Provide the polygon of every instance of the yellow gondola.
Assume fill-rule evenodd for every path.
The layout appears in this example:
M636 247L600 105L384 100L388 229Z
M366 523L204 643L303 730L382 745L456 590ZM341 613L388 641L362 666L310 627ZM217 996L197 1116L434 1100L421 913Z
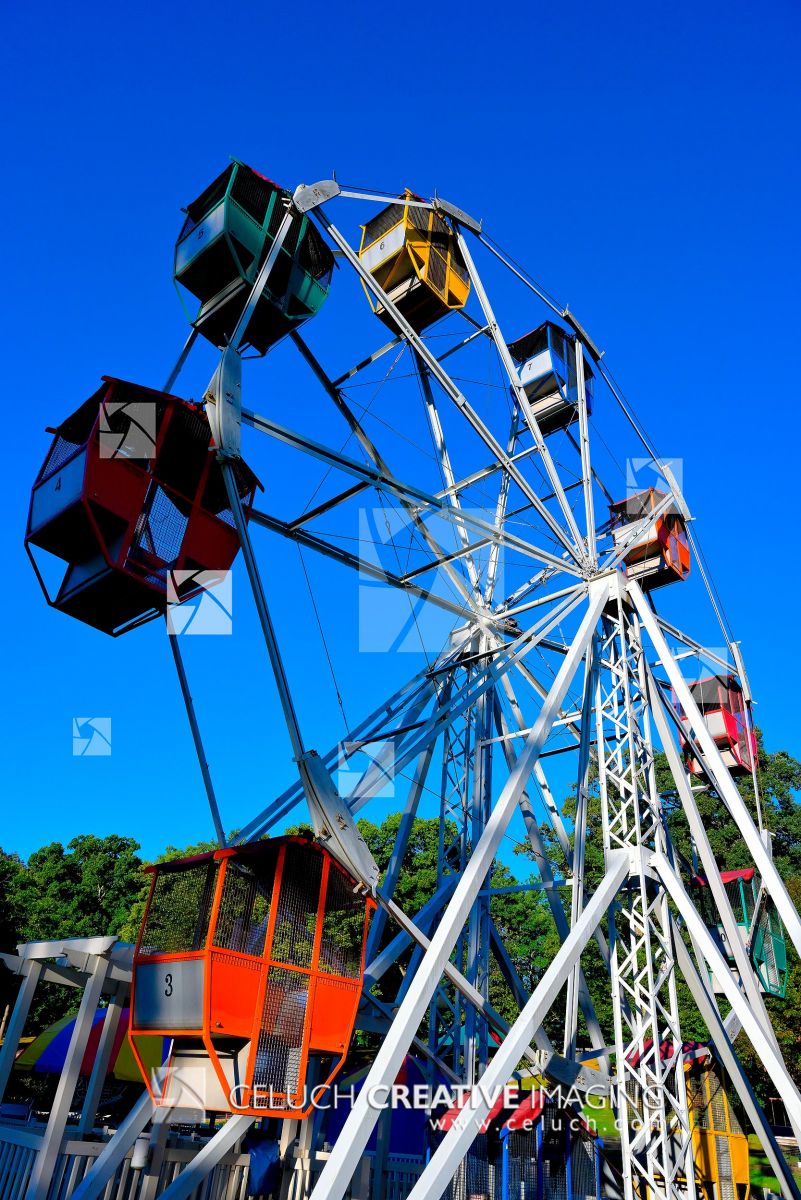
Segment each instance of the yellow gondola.
M451 226L438 212L410 203L421 199L407 188L398 202L389 206L363 226L359 256L363 264L417 333L451 312L463 308L470 292L470 279ZM366 289L373 311L391 328L395 328L393 317Z

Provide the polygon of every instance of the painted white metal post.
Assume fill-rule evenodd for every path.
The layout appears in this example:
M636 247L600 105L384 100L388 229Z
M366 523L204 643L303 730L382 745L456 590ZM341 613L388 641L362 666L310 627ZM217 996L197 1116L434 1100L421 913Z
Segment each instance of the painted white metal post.
M760 835L709 731L660 629L657 621L637 582L632 580L628 584L629 593L691 728L712 781L738 827L764 884L772 898L797 951L801 954L801 919L773 863Z
M747 1115L775 1172L785 1200L801 1200L801 1194L791 1171L741 1065L725 1027L707 980L701 975L674 922L673 935L677 963L686 981L713 1041L716 1056L726 1071L742 1102Z
M110 962L106 957L92 954L90 973L84 990L67 1052L65 1064L60 1076L47 1125L31 1174L25 1195L25 1200L45 1200L61 1145L88 1038L103 991Z
M713 972L728 1001L737 1012L743 1027L794 1121L801 1121L801 1095L792 1080L779 1052L775 1049L730 972L722 955L685 889L681 880L663 854L657 851L651 857L651 863L685 922L691 935Z
M215 1135L206 1144L170 1185L161 1194L161 1200L186 1200L199 1186L219 1162L235 1145L244 1135L253 1123L253 1117L240 1115L230 1117Z
M12 1014L7 1026L2 1048L0 1048L0 1101L3 1098L24 1029L25 1024L42 970L42 962L28 958L22 968L22 982L17 996Z
M128 1113L72 1195L71 1200L96 1200L105 1189L136 1140L156 1111L148 1092L144 1091L139 1099Z
M587 611L515 767L501 793L479 842L476 846L421 964L398 1011L389 1034L382 1044L328 1161L312 1194L315 1200L342 1200L356 1166L364 1151L378 1116L378 1109L371 1106L375 1087L391 1087L434 992L473 902L487 874L527 778L546 741L574 675L592 637L609 592L608 580L602 579L591 584Z
M520 1059L521 1048L527 1045L533 1032L543 1021L593 933L629 872L630 857L627 851L621 850L609 854L607 872L566 940L562 945L484 1073L479 1088L473 1090L462 1112L444 1138L409 1195L408 1200L439 1200L491 1108L493 1095L497 1096L511 1077Z
M89 1079L77 1131L79 1136L83 1136L92 1130L96 1119L97 1109L105 1082L123 1009L128 997L130 986L127 982L120 982L111 996L105 1014L103 1025Z

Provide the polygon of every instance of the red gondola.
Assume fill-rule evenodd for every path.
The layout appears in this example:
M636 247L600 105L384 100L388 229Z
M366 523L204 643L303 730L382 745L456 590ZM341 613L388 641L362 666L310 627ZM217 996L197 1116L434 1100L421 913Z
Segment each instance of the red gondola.
M735 676L731 674L722 674L697 681L689 685L691 694L700 711L706 726L720 751L724 762L732 775L750 774L756 760L757 748L755 735L746 709L742 688ZM685 747L688 767L693 774L699 774L703 771L701 765L691 754L689 747ZM689 729L687 717L682 714L682 724Z
M207 574L198 582L198 573L221 574L230 567L240 547L222 475L211 444L211 431L203 408L171 395L106 376L102 387L54 430L54 440L32 490L25 545L50 605L104 632L116 635L166 611L170 581L177 599L186 600L212 581ZM68 563L57 588L49 589L32 548L43 550ZM258 480L241 462L236 466L239 491L247 517Z

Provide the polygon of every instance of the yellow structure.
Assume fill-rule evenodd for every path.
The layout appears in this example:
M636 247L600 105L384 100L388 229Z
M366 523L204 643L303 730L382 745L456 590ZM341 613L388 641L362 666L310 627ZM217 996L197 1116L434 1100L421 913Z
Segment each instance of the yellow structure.
M470 279L452 230L440 213L408 203L420 199L407 188L398 203L390 205L363 227L359 256L361 261L417 333L452 311L463 308L470 292ZM391 328L395 328L393 319L366 289L373 311Z
M750 1186L748 1140L730 1103L710 1055L700 1061L688 1062L685 1067L689 1114L696 1173L696 1186L703 1190L704 1200L749 1200Z

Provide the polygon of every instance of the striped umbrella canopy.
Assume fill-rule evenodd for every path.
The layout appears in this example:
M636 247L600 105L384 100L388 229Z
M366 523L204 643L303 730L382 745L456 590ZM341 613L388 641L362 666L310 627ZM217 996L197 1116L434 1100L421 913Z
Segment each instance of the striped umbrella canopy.
M62 1018L40 1033L15 1059L15 1068L26 1071L60 1073L64 1068L68 1049L75 1025L76 1015L72 1014ZM127 1034L129 1025L130 1011L126 1006L122 1011L112 1048L109 1071L118 1081L142 1082L142 1077L131 1050ZM157 1036L140 1039L140 1044L144 1064L149 1072L158 1068L167 1057L170 1039ZM89 1076L94 1063L107 1010L100 1007L95 1014L80 1069L82 1075Z

